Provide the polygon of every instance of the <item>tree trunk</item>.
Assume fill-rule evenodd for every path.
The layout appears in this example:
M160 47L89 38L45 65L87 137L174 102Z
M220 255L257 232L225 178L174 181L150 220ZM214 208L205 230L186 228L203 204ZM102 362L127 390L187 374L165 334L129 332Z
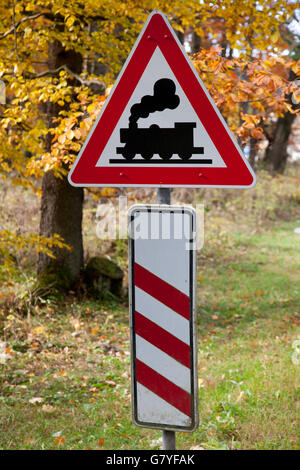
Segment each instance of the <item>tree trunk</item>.
M288 157L287 150L288 142L291 131L292 125L296 116L296 114L286 111L282 117L278 118L275 128L274 132L268 137L269 141L269 144L266 150L264 161L267 167L271 166L272 170L276 173L283 173L285 169ZM293 110L299 109L300 105L293 103L292 96L289 96L288 98ZM291 81L296 79L296 74L292 71L290 71L289 78Z
M264 160L267 166L271 166L272 170L277 173L283 173L285 169L288 157L287 150L288 141L291 130L292 125L296 115L289 112L285 112L283 117L278 118L275 129L274 134L269 140L269 144L267 148Z
M55 260L43 253L39 253L38 272L40 279L47 283L57 282L61 288L66 289L70 288L78 279L83 262L82 221L83 189L72 187L66 178L59 179L54 176L53 172L47 172L43 178L40 229L41 235L51 237L55 233L59 234L63 238L66 243L72 247L71 251L66 249L56 248L54 250Z
M201 40L200 36L196 34L194 30L192 28L191 35L192 35L191 42L191 53L194 54L200 51L201 45Z
M66 177L61 179L54 176L51 171L44 174L42 185L41 217L40 222L40 234L47 237L51 237L56 233L63 237L65 243L72 247L71 251L56 247L53 251L55 256L55 260L44 253L40 253L38 264L38 273L39 279L42 284L54 283L62 289L69 289L79 278L80 272L83 262L82 222L83 188L75 188L70 185ZM74 72L78 74L82 71L82 56L74 51L70 50L66 51L60 42L56 41L49 46L49 69L55 69L65 64ZM57 105L53 103L48 103L46 113L47 111L48 128L55 127L54 119L57 117L59 109ZM46 150L51 152L51 140L53 136L49 133L46 140Z
M252 169L255 170L256 162L255 163L255 158L257 153L256 144L257 141L251 136L250 135L249 144L250 149L249 158L249 162Z

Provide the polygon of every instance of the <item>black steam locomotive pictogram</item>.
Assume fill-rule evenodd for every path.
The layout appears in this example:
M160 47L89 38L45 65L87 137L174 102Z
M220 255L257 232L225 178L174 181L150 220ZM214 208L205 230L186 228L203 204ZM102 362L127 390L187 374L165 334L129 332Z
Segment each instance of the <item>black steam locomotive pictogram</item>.
M125 144L124 147L117 147L117 153L122 155L126 160L130 161L138 154L148 161L152 158L154 154L158 154L164 162L170 160L174 154L178 154L181 160L187 161L191 158L192 154L204 154L204 147L194 147L193 131L197 124L190 122L183 123L175 123L174 128L160 128L158 125L154 124L147 128L132 127L120 129L120 141Z
M115 152L124 158L118 159L110 159L110 163L130 163L134 164L149 163L164 163L169 162L169 164L187 162L195 154L204 154L204 147L194 147L194 130L197 124L193 122L175 122L174 127L168 128L161 128L157 124L153 124L148 128L139 128L137 121L141 118L147 118L150 113L167 109L173 109L177 108L180 102L179 96L175 94L176 90L175 84L172 79L163 78L155 82L153 90L153 95L146 95L142 97L141 102L133 105L130 110L131 111L128 128L120 128L120 143L126 144L122 147L118 146ZM211 159L194 159L189 163L201 163L212 164ZM180 158L170 161L173 155L178 155ZM140 155L142 159L133 160L136 155ZM157 155L161 158L152 159L153 155Z

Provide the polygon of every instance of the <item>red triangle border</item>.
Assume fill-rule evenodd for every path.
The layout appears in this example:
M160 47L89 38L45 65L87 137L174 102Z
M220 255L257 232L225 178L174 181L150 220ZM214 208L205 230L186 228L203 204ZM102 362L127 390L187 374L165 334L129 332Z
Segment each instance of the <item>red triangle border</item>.
M81 150L69 174L68 178L71 185L83 187L91 186L118 187L247 187L252 187L256 182L255 174L239 148L225 122L205 88L202 82L179 42L175 34L162 13L158 12L152 12L147 21L119 76L117 81ZM142 167L106 167L96 166L105 147L143 73L157 46L161 51L198 116L226 165L222 168L208 167L161 167L147 166L147 171Z

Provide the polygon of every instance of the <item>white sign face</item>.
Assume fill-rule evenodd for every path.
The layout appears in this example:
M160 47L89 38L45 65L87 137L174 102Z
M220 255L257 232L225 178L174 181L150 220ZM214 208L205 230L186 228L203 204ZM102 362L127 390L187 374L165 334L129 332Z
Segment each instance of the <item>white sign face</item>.
M132 371L133 419L138 426L163 429L192 431L198 426L197 359L196 322L195 315L196 247L196 213L191 207L183 206L138 205L131 208L129 212L130 258L129 272L130 276L130 300Z
M128 161L122 158L122 154L116 154L118 148L120 150L126 146L120 140L123 131L126 139L126 133L135 120L137 136L140 128L149 131L151 125L159 126L160 130L167 129L171 136L170 145L178 133L183 133L177 123L184 123L183 130L190 124L191 142L191 155L188 160L181 159L175 148L170 159L166 161L162 152L161 156L152 149L154 153L148 161L153 166L162 167L166 166L181 167L204 167L227 167L204 127L159 48L157 46L140 80L129 101L104 150L101 154L101 164L99 160L96 166L110 166L115 163L124 166L144 166L148 163L143 156L143 149L136 146L136 152L133 157L134 159ZM175 92L170 94L170 100L174 97L178 97L178 105L173 109L169 109L167 99L164 107L156 98L156 94L154 90L155 83L159 93L159 83L163 84L168 90L168 82ZM142 101L144 97L148 97L149 107L145 106ZM136 104L136 116L132 119L132 108ZM143 117L142 113L149 113L147 117ZM133 141L137 142L136 136ZM142 144L146 143L144 138Z

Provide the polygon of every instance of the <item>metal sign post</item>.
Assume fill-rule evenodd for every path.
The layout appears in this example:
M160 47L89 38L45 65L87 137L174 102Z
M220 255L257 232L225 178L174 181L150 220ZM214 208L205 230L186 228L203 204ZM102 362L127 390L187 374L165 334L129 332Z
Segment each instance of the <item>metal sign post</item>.
M196 213L191 207L185 206L153 205L136 205L129 210L129 251L130 301L133 419L136 425L163 430L163 446L165 450L175 448L175 431L193 431L198 425L197 354L195 307L196 253Z
M157 191L157 200L158 204L165 204L170 205L171 203L171 189L169 188L158 188Z
M175 431L171 431L163 430L162 433L163 450L175 450L176 448L176 436ZM171 189L169 188L158 188L157 191L157 200L158 204L165 204L170 205L171 203Z

